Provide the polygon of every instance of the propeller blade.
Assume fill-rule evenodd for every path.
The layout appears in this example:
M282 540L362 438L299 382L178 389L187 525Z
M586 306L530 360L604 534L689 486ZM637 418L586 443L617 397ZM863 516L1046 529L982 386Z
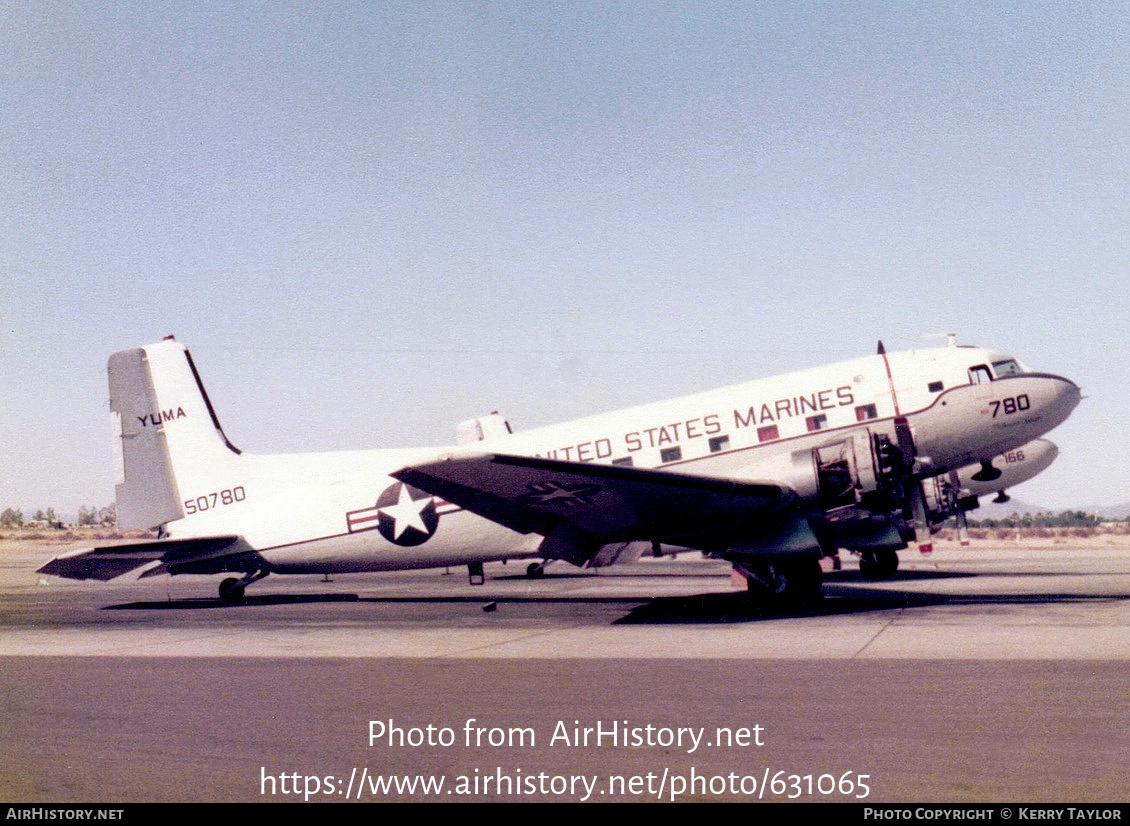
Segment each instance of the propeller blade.
M915 475L918 463L913 437L908 421L905 417L899 416L894 419L898 448L910 472L906 481L905 497L909 505L909 516L913 521L916 540L920 553L929 555L932 551L932 542L927 518L925 497L921 483Z
M961 503L961 494L959 476L956 470L950 472L950 479L952 492L953 504L958 530L959 540L961 547L966 547L970 544L968 528L968 522L965 510Z
M894 422L898 447L904 459L909 467L913 468L916 458L916 452L912 433L908 421L905 417L900 416L895 418Z
M920 554L927 555L932 553L932 539L927 519L925 497L920 483L912 479L910 489L911 505L914 524L915 538Z

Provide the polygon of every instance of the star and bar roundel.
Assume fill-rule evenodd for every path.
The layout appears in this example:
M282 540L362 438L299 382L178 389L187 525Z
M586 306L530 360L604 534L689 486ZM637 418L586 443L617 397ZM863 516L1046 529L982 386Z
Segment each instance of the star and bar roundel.
M438 526L437 500L431 495L417 488L398 482L384 489L372 507L346 512L349 533L376 529L390 542L402 546L414 546L422 544L433 536Z
M374 506L346 512L346 517L349 534L376 529L389 542L402 546L416 546L427 542L436 532L440 515L458 510L458 506L435 497L423 490L397 481L383 490ZM526 484L528 492L515 498L515 502L525 506L568 510L583 505L589 505L602 488L600 484L566 484L554 481Z
M592 499L601 491L602 486L597 484L564 484L554 481L550 481L542 483L532 483L527 485L529 493L517 498L517 502L528 505L562 505L569 508L592 503Z

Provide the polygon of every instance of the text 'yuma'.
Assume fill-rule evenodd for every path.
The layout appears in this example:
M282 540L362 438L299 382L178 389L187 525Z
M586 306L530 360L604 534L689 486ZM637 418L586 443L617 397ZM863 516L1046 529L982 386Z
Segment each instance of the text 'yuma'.
M150 425L159 426L163 423L186 417L187 415L182 406L175 409L170 409L148 414L147 416L137 416L138 421L145 427Z

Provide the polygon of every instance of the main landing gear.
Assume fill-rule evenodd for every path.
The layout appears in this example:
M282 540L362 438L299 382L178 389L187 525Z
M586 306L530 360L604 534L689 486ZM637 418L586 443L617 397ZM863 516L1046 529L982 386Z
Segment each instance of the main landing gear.
M783 557L777 559L734 562L734 569L745 577L749 596L757 608L774 610L809 607L818 604L822 596L822 582L823 574L818 558L812 557L797 559Z
M896 551L889 549L882 549L862 552L860 557L859 568L862 576L872 579L885 579L890 577L897 571L899 564L899 559Z
M234 604L243 600L247 586L269 575L270 570L265 568L248 574L242 578L230 577L223 580L218 587L219 599L226 604Z

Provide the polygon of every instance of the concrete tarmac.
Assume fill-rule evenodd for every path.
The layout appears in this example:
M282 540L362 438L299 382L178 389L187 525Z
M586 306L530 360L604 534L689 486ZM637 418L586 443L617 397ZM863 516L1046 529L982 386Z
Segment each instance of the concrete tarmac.
M823 605L799 616L753 615L722 564L688 556L586 574L559 563L540 581L523 577L524 566L488 566L485 586L469 586L464 571L267 579L252 586L244 604L224 607L213 598L218 578L164 578L109 584L41 581L33 571L57 550L24 548L0 555L0 799L25 802L335 800L768 800L890 802L1127 802L1130 779L1130 554L1117 548L941 547L931 558L904 551L901 572L883 583L863 581L851 561L827 578Z

